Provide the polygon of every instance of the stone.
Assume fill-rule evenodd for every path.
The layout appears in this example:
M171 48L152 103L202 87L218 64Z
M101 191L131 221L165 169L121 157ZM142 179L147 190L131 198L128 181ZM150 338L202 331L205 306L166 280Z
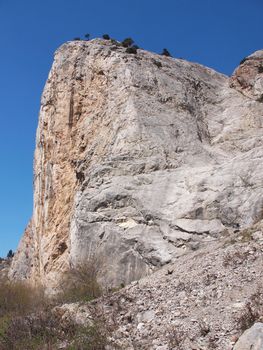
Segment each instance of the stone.
M245 331L242 335L238 340L233 349L234 350L251 350L249 349L258 350L262 350L263 348L263 323L255 323L252 327Z
M233 87L247 96L252 99L257 100L263 102L263 50L259 50L244 59L243 61L233 74L230 80L230 86Z
M253 233L252 234L253 239L257 241L257 240L262 241L263 239L263 232L259 231L257 231Z
M147 322L153 320L155 316L155 311L152 310L148 310L138 315L138 323L143 322Z
M119 286L141 278L184 255L209 243L210 239L218 239L223 235L237 229L245 229L262 222L262 190L263 152L262 125L263 105L260 101L260 84L261 75L256 68L261 64L262 51L255 53L230 78L211 69L198 64L162 56L142 50L135 55L128 55L121 46L113 47L110 41L96 39L89 41L77 41L65 43L57 51L42 97L36 140L34 167L34 206L31 222L22 239L9 273L10 278L27 279L34 282L39 281L51 290L58 288L61 275L68 267L96 260L99 272L98 279L105 287ZM162 67L156 67L156 60L161 63Z

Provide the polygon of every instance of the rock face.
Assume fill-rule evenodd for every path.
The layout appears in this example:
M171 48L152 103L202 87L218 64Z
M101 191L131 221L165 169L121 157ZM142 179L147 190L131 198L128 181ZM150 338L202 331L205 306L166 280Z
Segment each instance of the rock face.
M240 65L235 71L230 81L230 86L233 87L247 96L255 100L263 102L263 51L260 50L242 60Z
M2 259L4 258L0 258L0 283L3 283L1 282L7 280L10 267L11 264L11 260L13 259L8 258Z
M234 346L234 350L246 350L248 349L259 350L263 349L263 323L256 323L241 336L238 341Z
M64 44L56 53L54 63L48 78L42 98L36 144L34 171L34 210L32 219L13 261L10 277L17 278L39 279L47 285L55 285L61 272L70 264L74 265L95 257L100 265L101 279L105 285L128 283L150 273L155 269L194 249L228 232L249 227L260 222L263 217L262 187L263 155L262 138L263 110L258 85L262 75L253 71L262 63L263 51L258 51L236 71L231 79L208 68L181 60L164 57L141 50L135 55L126 53L124 48L109 41L95 39L89 42L79 41ZM251 80L244 72L243 66L249 64L251 71ZM241 85L239 76L243 77Z

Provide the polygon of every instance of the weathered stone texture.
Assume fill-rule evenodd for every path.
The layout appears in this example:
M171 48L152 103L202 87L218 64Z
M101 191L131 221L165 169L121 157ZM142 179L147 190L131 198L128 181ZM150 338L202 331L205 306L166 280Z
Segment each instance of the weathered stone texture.
M260 50L247 57L242 60L240 65L235 71L230 81L230 86L233 87L247 96L253 99L258 101L263 102L263 50Z
M240 337L238 341L235 345L233 350L251 350L249 349L258 350L262 350L263 348L263 323L255 323L252 327L245 331L243 335Z

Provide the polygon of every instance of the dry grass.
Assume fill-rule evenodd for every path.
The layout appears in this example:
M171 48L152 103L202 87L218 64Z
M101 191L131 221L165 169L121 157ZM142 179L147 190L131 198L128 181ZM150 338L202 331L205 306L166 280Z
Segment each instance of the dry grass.
M63 343L63 349L72 350L104 350L107 344L110 330L106 325L104 320L94 316L94 320L93 324L85 325L78 325L71 319L61 322L60 316L54 312L54 306L62 303L71 302L88 301L102 295L101 289L97 281L97 271L96 264L90 262L70 270L66 273L61 285L63 291L59 294L57 299L50 300L45 297L44 289L40 287L33 287L25 282L11 282L6 279L0 280L0 350L57 350Z
M3 278L0 282L0 317L1 317L7 314L10 314L18 316L35 310L44 307L47 301L45 297L43 288L39 287L33 287L29 284L25 282L9 282L7 279L3 280Z
M60 287L61 291L58 296L58 301L63 303L85 301L83 302L87 302L99 297L102 295L102 290L98 282L97 283L98 265L92 260L90 261L79 265L75 267L68 270L65 274Z

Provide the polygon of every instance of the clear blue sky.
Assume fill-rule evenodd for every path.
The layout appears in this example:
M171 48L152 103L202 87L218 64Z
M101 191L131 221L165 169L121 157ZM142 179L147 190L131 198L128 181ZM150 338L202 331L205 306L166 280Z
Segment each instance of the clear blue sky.
M256 50L263 48L263 0L108 0L0 0L0 116L1 120L0 155L1 164L0 181L0 256L5 256L9 249L15 249L32 212L32 164L40 96L52 62L54 50L62 43L89 32L94 37L107 33L119 40L131 35L139 46L152 51L159 52L166 46L174 56L198 62L230 75L242 58Z

